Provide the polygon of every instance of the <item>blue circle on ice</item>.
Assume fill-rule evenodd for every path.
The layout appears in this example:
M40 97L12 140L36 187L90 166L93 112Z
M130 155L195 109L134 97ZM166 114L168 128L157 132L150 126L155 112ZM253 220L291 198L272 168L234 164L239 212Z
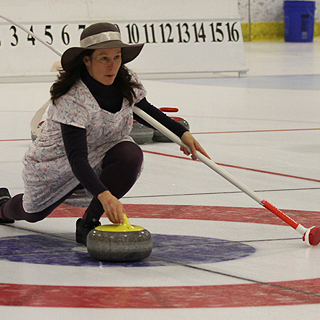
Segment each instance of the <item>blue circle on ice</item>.
M132 267L168 266L178 264L196 264L213 263L238 259L248 256L255 252L255 248L243 243L205 237L176 235L153 234L153 249L150 257L140 262L121 263L121 266ZM96 261L90 257L85 247L76 243L74 239L74 234L49 235L43 234L38 234L34 235L25 235L0 238L0 259L15 262L21 262L35 264L67 266L102 266L119 266L119 263L112 263Z

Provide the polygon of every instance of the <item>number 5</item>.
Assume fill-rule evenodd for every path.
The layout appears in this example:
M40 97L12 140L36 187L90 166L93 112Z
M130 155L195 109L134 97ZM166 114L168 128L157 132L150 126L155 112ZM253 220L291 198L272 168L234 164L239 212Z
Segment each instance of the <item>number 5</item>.
M51 25L46 25L45 28L45 35L49 37L50 38L50 42L46 41L49 45L52 45L53 41L53 37L52 34L47 30L51 30Z

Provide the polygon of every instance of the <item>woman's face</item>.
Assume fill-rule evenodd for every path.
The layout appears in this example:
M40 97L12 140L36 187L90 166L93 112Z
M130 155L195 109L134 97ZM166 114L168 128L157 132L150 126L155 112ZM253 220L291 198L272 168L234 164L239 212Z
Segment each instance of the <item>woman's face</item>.
M105 85L112 85L116 77L122 61L121 56L121 48L112 48L110 49L96 49L93 53L91 57L85 56L83 60L85 64L90 75L96 80Z

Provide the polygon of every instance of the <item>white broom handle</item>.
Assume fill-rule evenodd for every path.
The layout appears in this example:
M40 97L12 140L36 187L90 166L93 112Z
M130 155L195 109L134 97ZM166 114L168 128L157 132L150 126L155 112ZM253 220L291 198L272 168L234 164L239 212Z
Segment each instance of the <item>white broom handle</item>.
M197 158L202 162L224 178L239 189L256 201L261 205L262 205L263 198L258 195L251 189L230 174L219 166L214 162L199 152L197 152ZM186 145L184 145L180 138L168 129L138 107L134 106L133 109L134 113L140 117L167 137L171 140L182 146L182 145L188 148Z

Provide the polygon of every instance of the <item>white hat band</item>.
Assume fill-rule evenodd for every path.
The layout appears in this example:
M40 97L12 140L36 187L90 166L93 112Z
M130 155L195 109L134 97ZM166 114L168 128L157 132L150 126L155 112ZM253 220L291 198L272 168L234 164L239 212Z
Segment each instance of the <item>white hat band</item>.
M84 48L86 48L95 44L107 41L114 40L120 40L121 42L121 36L119 32L116 32L110 31L108 32L104 32L90 36L89 36L85 38L80 41L80 46Z

